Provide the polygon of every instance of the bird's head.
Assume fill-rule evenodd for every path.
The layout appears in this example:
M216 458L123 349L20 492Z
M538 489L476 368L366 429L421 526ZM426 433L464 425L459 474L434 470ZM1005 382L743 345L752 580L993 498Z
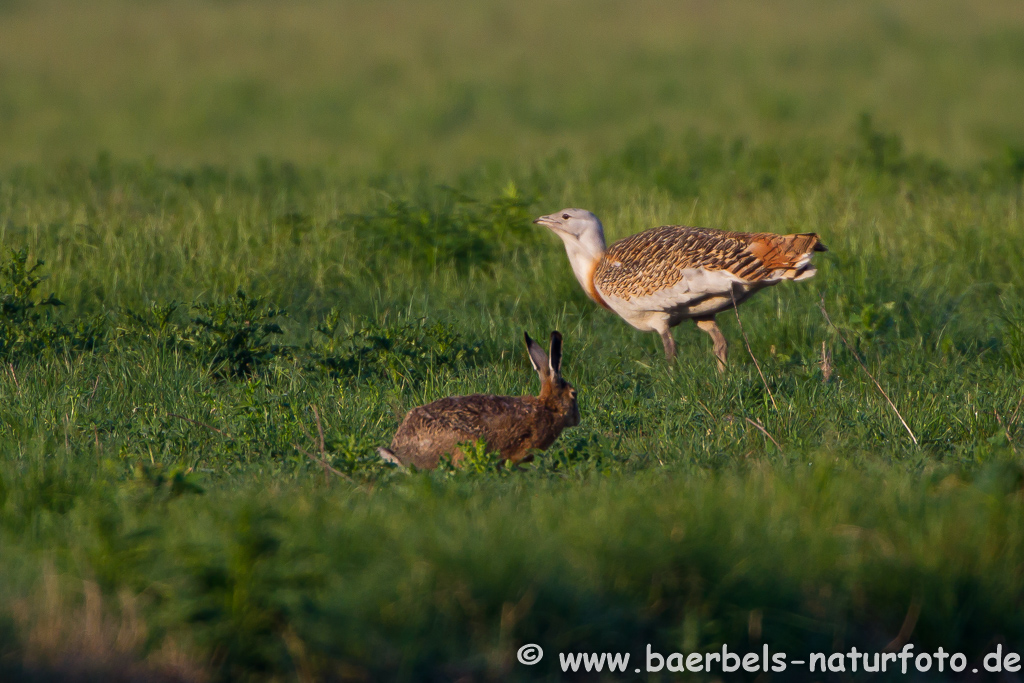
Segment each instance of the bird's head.
M605 252L605 242L602 223L593 213L587 210L578 208L567 208L558 212L536 218L533 222L548 228L561 238L570 254L576 249L581 248L596 258Z

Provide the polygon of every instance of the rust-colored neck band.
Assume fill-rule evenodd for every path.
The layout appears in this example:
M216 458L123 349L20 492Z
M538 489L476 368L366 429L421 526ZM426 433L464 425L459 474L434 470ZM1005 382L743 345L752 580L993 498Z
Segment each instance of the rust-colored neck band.
M597 267L600 262L600 258L595 260L590 270L587 280L587 285L586 292L590 298L601 306L609 310L612 310L599 293L594 283L594 277Z

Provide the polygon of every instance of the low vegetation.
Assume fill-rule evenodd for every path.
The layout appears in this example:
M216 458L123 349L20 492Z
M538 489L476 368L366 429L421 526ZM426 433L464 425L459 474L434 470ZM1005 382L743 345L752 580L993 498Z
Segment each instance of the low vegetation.
M108 162L61 171L78 179L57 210L46 179L8 176L7 253L3 266L2 531L14 665L146 671L149 676L425 678L535 676L513 660L518 644L535 641L557 650L697 650L729 644L809 651L840 642L881 649L914 613L916 642L981 655L992 642L1021 642L1019 564L1022 414L1019 180L999 159L956 172L929 160L874 164L862 122L860 135L839 155L780 149L775 172L764 149L733 150L716 140L660 145L639 168L629 161L649 136L610 156L591 177L569 160L492 178L472 175L459 187L387 178L387 200L358 205L367 189L356 181L343 203L329 178L296 168L279 194L265 191L274 167L230 178ZM698 331L680 327L680 362L667 368L654 341L598 310L578 292L559 250L528 222L581 185L617 235L657 221L655 213L602 211L644 188L697 213L693 223L817 229L831 248L811 285L764 292L740 312L764 381L743 346L736 344L728 375L717 377ZM523 327L537 336L557 327L566 335L566 375L580 390L584 421L535 462L512 471L474 450L466 466L410 475L375 457L407 409L440 396L478 391L527 393L537 390L519 341ZM695 168L703 190L658 186L658 166ZM54 210L59 230L18 223L18 214ZM722 317L729 336L740 336L734 318ZM447 235L426 247L424 233Z
M699 652L769 648L790 653L878 650L903 642L964 653L974 667L995 647L1024 650L1024 304L1024 162L1016 85L1024 75L1011 3L810 9L652 3L649 16L613 2L579 20L603 41L565 41L559 62L542 49L575 3L466 4L462 14L401 1L387 13L383 3L81 3L0 3L0 151L0 659L2 680L559 680L558 652ZM531 218L579 205L601 216L611 240L666 222L745 230L818 231L826 245L815 279L758 293L736 316L719 316L732 351L728 373L718 376L704 335L688 324L676 328L679 362L666 366L657 336L635 331L584 297L557 241ZM403 472L376 457L409 408L452 394L537 392L521 333L543 338L556 328L565 336L564 377L578 388L582 422L531 463L510 469L476 443L462 466ZM537 642L547 654L532 668L516 662L520 645Z

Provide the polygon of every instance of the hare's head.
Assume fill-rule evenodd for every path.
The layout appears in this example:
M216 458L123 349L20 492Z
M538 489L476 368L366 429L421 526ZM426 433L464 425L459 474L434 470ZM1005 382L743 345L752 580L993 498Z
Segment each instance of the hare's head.
M580 419L576 389L561 377L562 337L558 331L552 331L550 341L550 357L526 332L524 335L531 362L541 381L541 389L538 399L561 418L565 427L579 425Z

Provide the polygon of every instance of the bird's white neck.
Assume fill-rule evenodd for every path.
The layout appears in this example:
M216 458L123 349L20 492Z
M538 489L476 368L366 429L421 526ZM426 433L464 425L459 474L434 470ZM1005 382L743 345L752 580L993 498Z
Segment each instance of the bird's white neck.
M595 288L593 282L593 276L598 263L605 253L605 242L602 229L587 230L578 238L569 235L559 234L563 241L568 257L576 278L586 293L595 301L603 306L607 306Z

